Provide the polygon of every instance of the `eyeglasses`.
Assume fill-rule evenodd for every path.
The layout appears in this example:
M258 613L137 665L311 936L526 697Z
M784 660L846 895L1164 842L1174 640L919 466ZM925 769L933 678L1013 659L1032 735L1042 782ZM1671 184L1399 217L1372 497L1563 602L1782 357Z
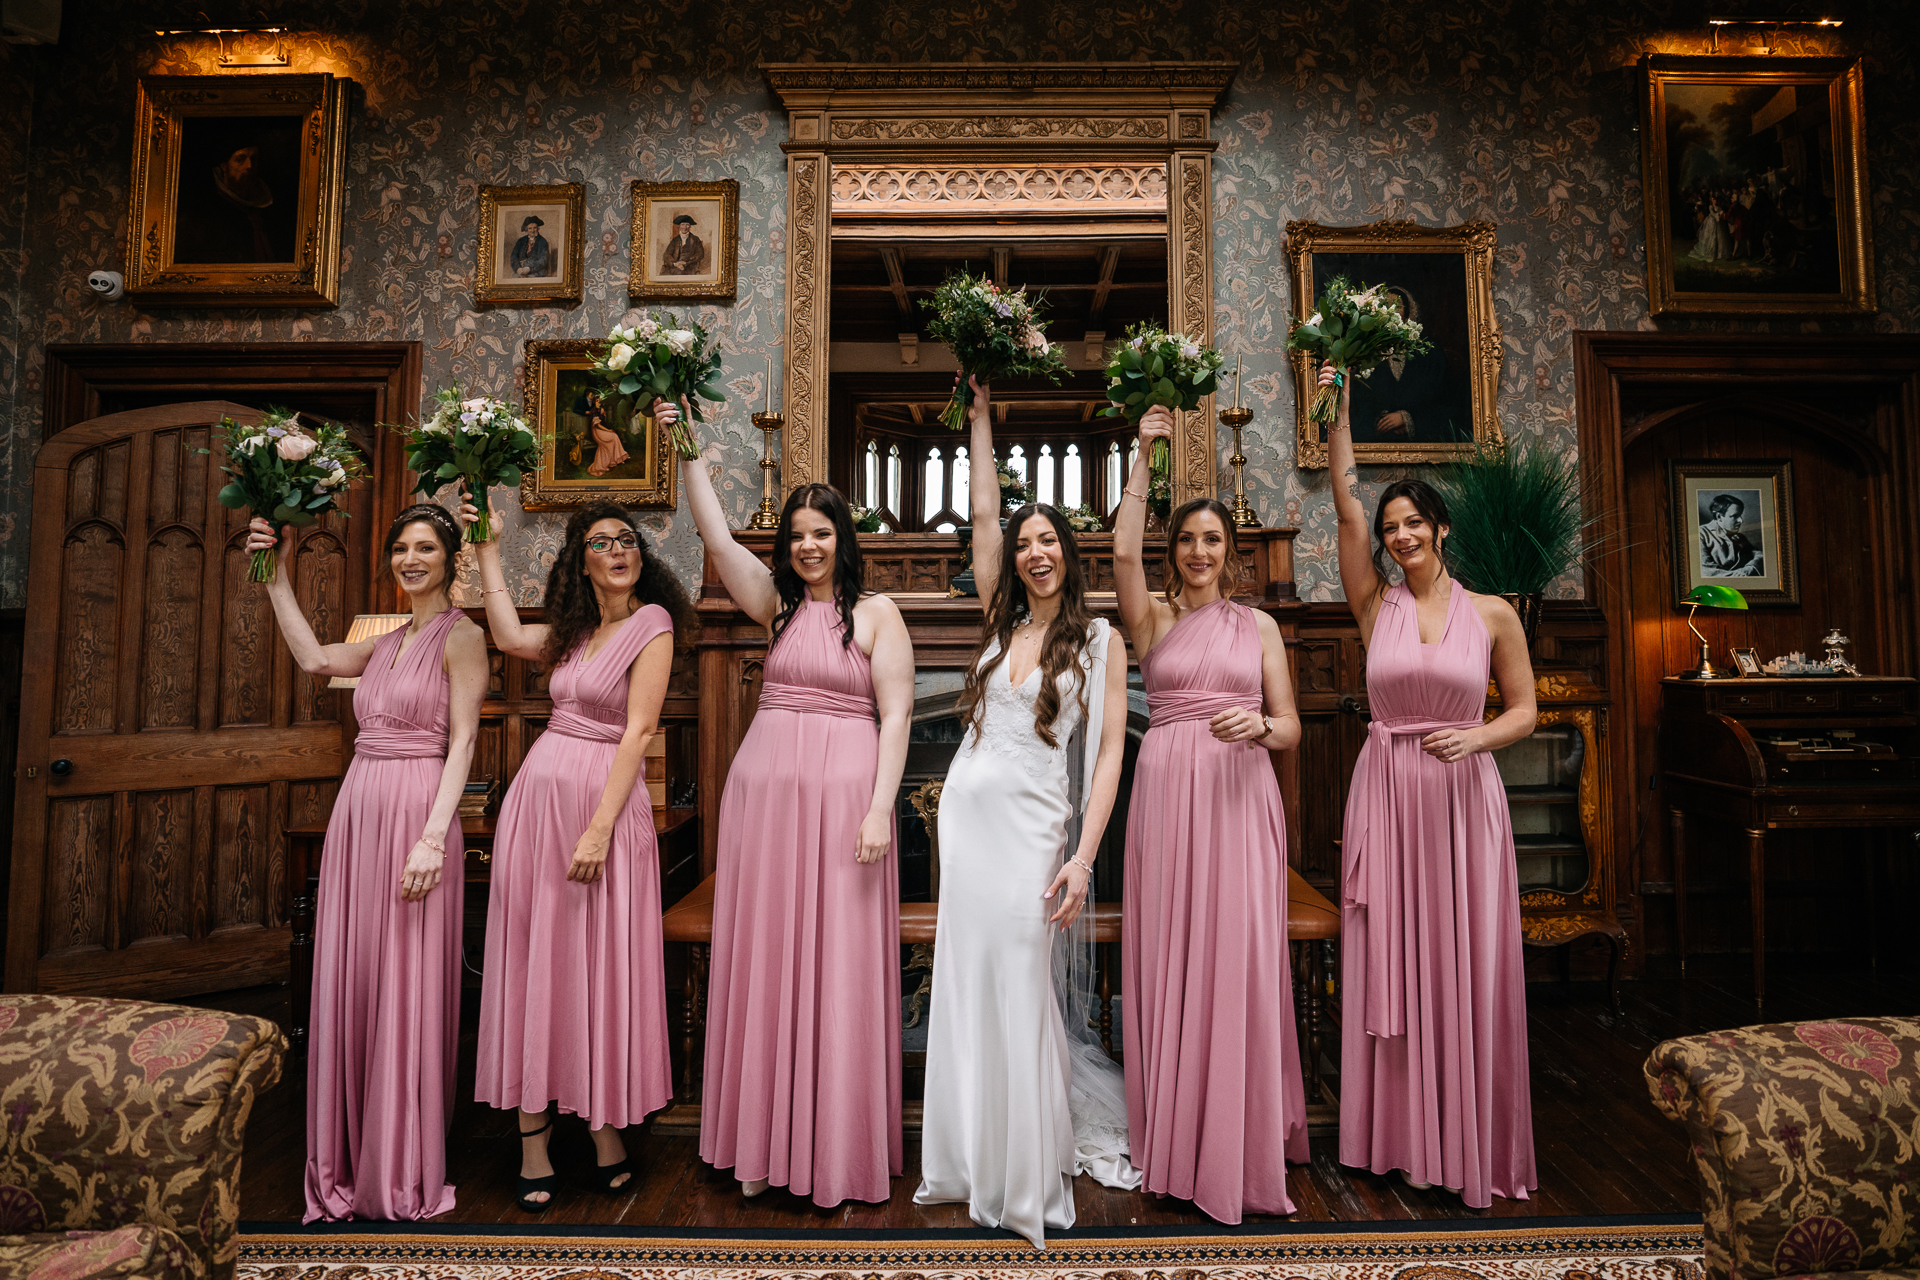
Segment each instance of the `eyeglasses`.
M636 550L639 544L638 536L634 533L629 532L616 536L597 536L587 539L585 544L587 549L597 554L606 554L616 546L623 550Z

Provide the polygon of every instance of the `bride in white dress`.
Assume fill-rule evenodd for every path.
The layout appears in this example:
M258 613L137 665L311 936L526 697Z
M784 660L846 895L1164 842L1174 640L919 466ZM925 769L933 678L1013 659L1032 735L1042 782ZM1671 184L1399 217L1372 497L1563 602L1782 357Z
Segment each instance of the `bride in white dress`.
M1134 1190L1142 1181L1128 1161L1124 1078L1087 1025L1091 940L1086 906L1091 869L1117 793L1125 728L1125 643L1086 607L1084 578L1069 525L1052 507L1023 506L1000 532L987 390L976 383L972 414L973 574L988 598L985 629L959 710L969 728L946 778L938 815L941 882L931 1006L918 1203L966 1202L974 1222L1017 1232L1043 1248L1045 1229L1068 1229L1075 1221L1073 1178L1084 1171L1108 1186Z

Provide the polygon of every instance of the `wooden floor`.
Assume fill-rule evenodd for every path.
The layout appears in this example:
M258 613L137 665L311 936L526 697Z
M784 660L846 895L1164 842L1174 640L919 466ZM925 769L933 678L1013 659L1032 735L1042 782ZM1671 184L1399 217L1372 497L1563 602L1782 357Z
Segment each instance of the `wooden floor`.
M1496 1200L1491 1211L1471 1211L1450 1193L1412 1191L1398 1180L1340 1166L1333 1138L1314 1140L1311 1164L1290 1169L1290 1193L1298 1208L1293 1222L1684 1213L1699 1210L1680 1129L1655 1113L1640 1071L1650 1048L1667 1037L1764 1021L1913 1012L1920 977L1776 957L1768 967L1772 998L1765 1018L1756 1017L1743 957L1697 957L1686 980L1670 973L1623 985L1624 1020L1609 1013L1595 984L1529 987L1530 1050L1539 1189L1528 1201ZM750 1202L739 1197L734 1181L699 1161L695 1137L632 1129L626 1139L642 1171L628 1192L610 1198L565 1181L554 1207L536 1218L521 1212L512 1200L518 1156L512 1117L466 1100L457 1108L449 1140L449 1165L458 1189L458 1207L439 1222L617 1224L630 1227L971 1229L964 1206L916 1207L910 1198L918 1182L918 1144L908 1142L905 1170L886 1205L848 1204L826 1211L776 1189ZM292 1072L256 1106L247 1135L242 1217L250 1222L297 1221L303 1213L304 1076ZM1091 1227L1209 1222L1190 1203L1111 1191L1082 1176L1076 1185L1079 1224ZM582 1122L568 1116L556 1129L553 1158L563 1177L592 1163L592 1147ZM285 1015L285 988L262 988L203 998L192 1003L272 1017ZM470 1026L464 1042L460 1097L471 1099L473 1039Z

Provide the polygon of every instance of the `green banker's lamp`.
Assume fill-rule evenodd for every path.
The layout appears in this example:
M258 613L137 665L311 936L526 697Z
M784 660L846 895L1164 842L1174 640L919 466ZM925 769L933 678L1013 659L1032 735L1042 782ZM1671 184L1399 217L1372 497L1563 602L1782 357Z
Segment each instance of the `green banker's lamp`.
M1700 662L1697 669L1679 673L1679 677L1685 679L1727 679L1730 673L1715 668L1711 662L1710 645L1694 624L1694 614L1700 606L1744 611L1750 608L1743 595L1734 588L1716 583L1703 583L1692 590L1682 601L1688 608L1688 625L1694 636L1700 643Z

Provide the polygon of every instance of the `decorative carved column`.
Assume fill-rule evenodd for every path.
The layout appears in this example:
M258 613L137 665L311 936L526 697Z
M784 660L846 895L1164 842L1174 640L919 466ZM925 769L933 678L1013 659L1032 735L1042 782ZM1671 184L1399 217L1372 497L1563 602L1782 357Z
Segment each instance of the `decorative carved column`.
M1206 148L1175 151L1168 162L1172 189L1169 204L1168 255L1169 328L1213 345L1213 299L1211 237L1211 143L1206 143L1208 119L1206 112L1180 112L1175 126L1184 146L1201 141ZM1193 412L1185 414L1177 448L1171 453L1173 504L1217 493L1217 449L1212 426L1214 398L1208 395Z
M785 372L782 399L787 418L782 449L781 499L796 486L827 479L827 400L830 269L829 159L823 151L800 149L818 144L822 123L818 116L797 115L791 122L794 140L786 144L789 154L788 275Z

